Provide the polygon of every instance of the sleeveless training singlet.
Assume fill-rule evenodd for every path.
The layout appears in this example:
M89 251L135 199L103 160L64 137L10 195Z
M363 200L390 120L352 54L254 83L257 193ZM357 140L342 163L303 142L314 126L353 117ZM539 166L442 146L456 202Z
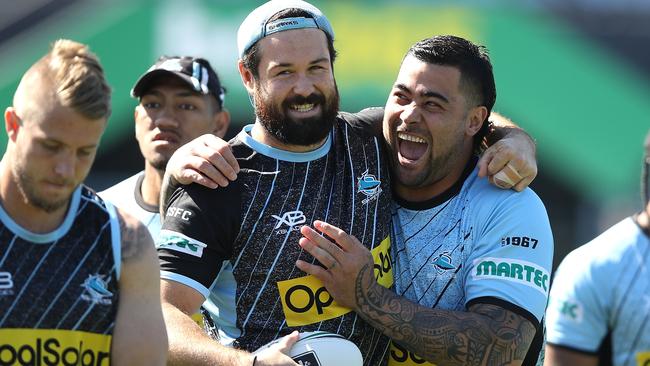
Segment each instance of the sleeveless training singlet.
M0 364L49 365L109 365L111 342L116 315L119 295L118 280L120 265L119 224L114 207L103 202L94 192L82 185L73 192L69 209L61 226L53 232L45 234L32 233L18 226L0 206Z

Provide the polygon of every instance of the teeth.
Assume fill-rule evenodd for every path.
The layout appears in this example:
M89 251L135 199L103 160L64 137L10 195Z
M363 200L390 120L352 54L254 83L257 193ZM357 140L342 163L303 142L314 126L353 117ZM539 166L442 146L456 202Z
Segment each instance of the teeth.
M405 133L401 132L398 133L398 138L408 141L418 143L426 144L426 140L422 139L422 138Z
M306 112L309 111L314 108L314 104L312 103L310 104L292 105L291 108L292 109L296 111L302 112Z

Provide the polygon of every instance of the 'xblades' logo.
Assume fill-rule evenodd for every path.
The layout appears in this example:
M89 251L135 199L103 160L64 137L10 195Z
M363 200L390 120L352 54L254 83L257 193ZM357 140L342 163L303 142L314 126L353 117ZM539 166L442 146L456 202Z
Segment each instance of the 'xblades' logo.
M271 216L278 221L274 229L279 229L276 234L286 234L288 231L297 229L298 227L306 222L306 217L302 211L297 210L295 211L290 211L283 214L282 217L275 215ZM289 227L287 228L281 228L283 224Z

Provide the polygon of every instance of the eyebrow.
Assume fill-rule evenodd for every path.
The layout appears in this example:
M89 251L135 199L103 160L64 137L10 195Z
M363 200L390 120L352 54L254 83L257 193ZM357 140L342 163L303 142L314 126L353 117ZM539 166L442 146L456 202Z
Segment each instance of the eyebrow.
M325 57L324 57L313 60L308 64L312 65L317 64L325 62L329 63L329 59ZM294 64L286 62L282 62L272 66L270 69L271 70L275 68L282 67L290 67Z
M421 96L435 98L440 99L447 103L449 103L449 99L440 93L429 90L424 91L426 92L420 93ZM412 92L406 85L399 83L394 85L394 87L399 89L410 94Z
M40 142L43 143L54 143L60 145L67 146L64 142L52 137L36 137L35 139ZM90 144L92 145L87 145L78 147L79 149L83 149L96 148L100 145L98 144Z

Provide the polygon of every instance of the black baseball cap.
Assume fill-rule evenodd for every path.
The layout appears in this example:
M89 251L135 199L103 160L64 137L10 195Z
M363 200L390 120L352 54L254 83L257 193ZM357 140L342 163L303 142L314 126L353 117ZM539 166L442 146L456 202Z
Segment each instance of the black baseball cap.
M157 77L161 75L172 75L176 76L187 83L190 88L203 95L212 94L217 100L222 108L225 94L225 90L221 85L220 80L208 61L202 58L197 58L188 56L178 57L162 56L137 81L131 91L131 96L135 98L140 98L147 89L151 86L151 82Z

